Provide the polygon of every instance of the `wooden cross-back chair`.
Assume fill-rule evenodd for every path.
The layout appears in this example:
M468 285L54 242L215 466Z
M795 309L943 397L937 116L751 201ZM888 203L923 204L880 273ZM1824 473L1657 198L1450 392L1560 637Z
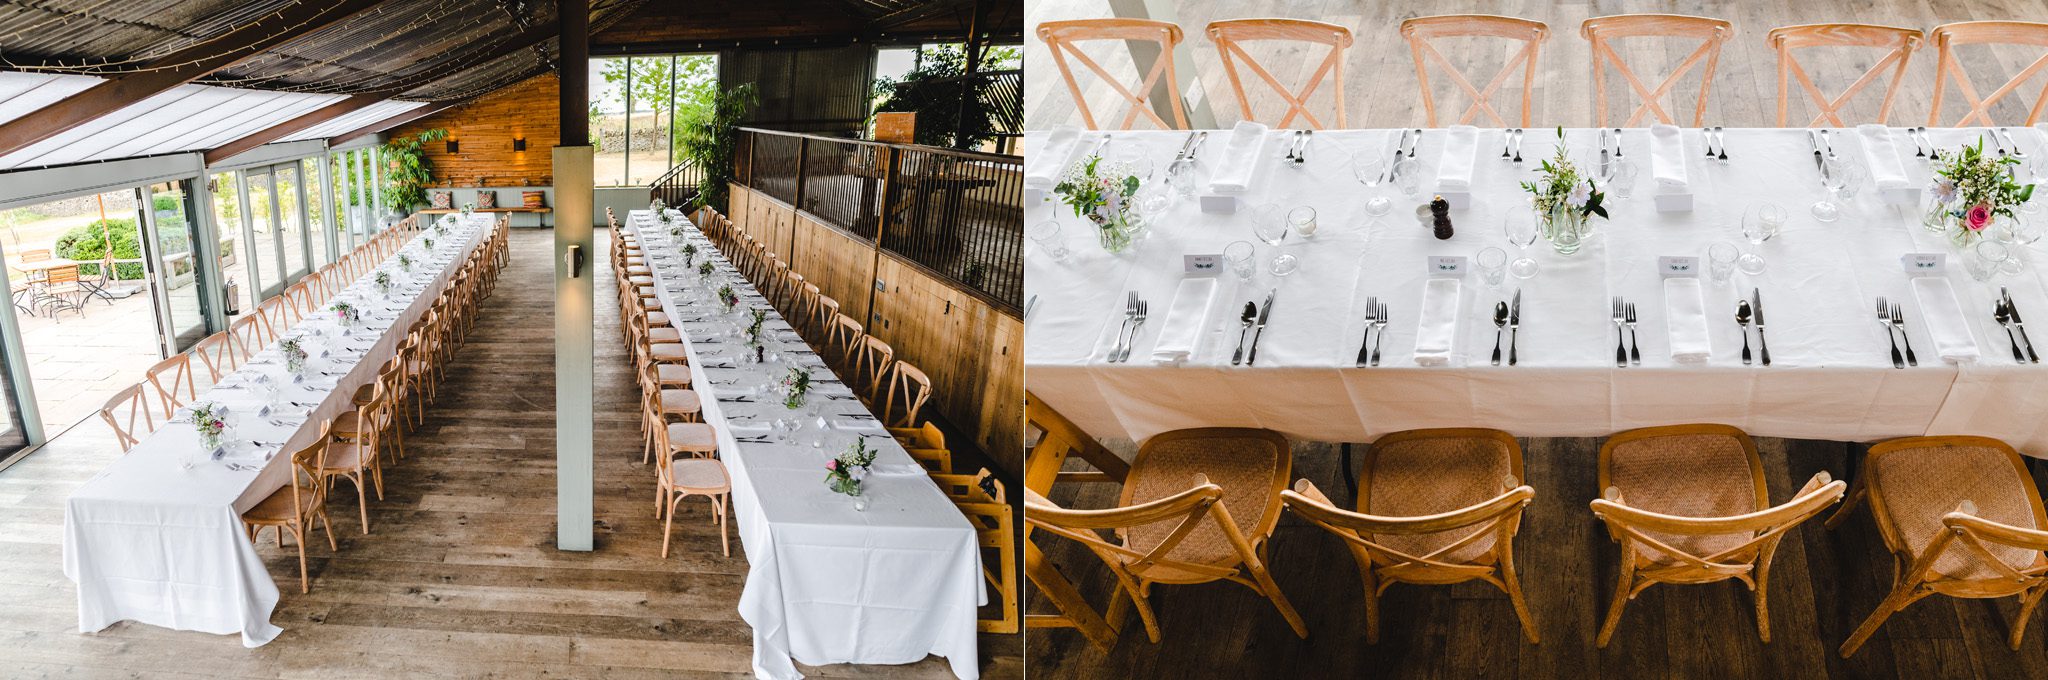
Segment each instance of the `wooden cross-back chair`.
M2048 589L2048 520L2038 488L2018 453L2002 441L1986 437L1940 436L1892 440L1873 445L1865 454L1852 498L1828 523L1833 527L1855 506L1857 499L1866 499L1892 559L1895 579L1888 595L1843 644L1838 653L1849 658L1892 615L1919 600L1937 594L1960 598L2019 597L2020 608L2010 628L2008 646L2018 651L2030 617Z
M1358 565L1365 592L1368 644L1379 641L1379 596L1394 583L1444 585L1480 579L1507 593L1529 642L1539 642L1539 634L1514 570L1512 543L1524 511L1535 491L1524 483L1521 450L1511 434L1490 429L1430 429L1388 433L1371 445L1361 472L1356 512L1340 509L1305 478L1281 494L1288 508L1344 541Z
M851 362L854 376L858 380L861 399L872 406L880 402L886 388L889 374L895 363L894 359L895 351L888 343L872 335L866 335L861 338ZM854 381L849 381L850 387Z
M1547 25L1538 21L1491 15L1445 15L1413 18L1403 21L1400 31L1407 41L1414 60L1428 127L1439 127L1439 120L1425 57L1433 59L1444 70L1446 79L1472 98L1472 102L1461 114L1455 124L1470 124L1482 111L1489 116L1495 125L1506 127L1510 125L1491 103L1491 98L1514 74L1518 65L1524 67L1519 126L1529 126L1539 51L1549 34ZM1444 57L1429 40L1449 37L1493 37L1523 42L1522 47L1513 54L1483 89L1473 86L1451 61Z
M1217 48L1245 120L1256 120L1242 82L1237 61L1242 60L1245 66L1289 106L1275 127L1287 128L1299 115L1314 129L1346 128L1343 60L1346 50L1354 43L1351 30L1338 25L1315 21L1288 19L1239 19L1211 22L1205 31ZM1290 90L1245 50L1241 44L1248 41L1294 41L1329 46L1329 52L1298 89ZM1334 125L1328 124L1307 110L1307 100L1312 97L1327 75L1333 84Z
M309 576L305 551L306 540L317 519L330 544L330 552L339 550L326 509L326 499L329 488L321 476L329 443L325 431L309 445L291 454L290 482L241 515L241 520L252 543L265 527L274 528L281 548L287 531L291 534L298 550L302 594L309 592Z
M269 326L268 318L258 310L240 317L230 323L229 332L236 337L245 352L245 357L252 357L272 342L273 335Z
M1082 543L1107 565L1119 583L1105 618L1116 623L1135 605L1153 643L1160 641L1160 629L1148 598L1152 584L1197 584L1225 580L1247 586L1271 602L1298 636L1307 638L1306 625L1268 573L1264 561L1265 545L1281 517L1281 493L1291 475L1291 450L1285 437L1273 431L1236 428L1200 428L1162 433L1144 442L1132 466L1116 508L1100 510L1067 509L1027 489L1026 520L1038 529ZM1114 542L1098 532L1103 530L1114 531Z
M1174 49L1184 39L1180 27L1169 22L1129 18L1106 18L1047 22L1039 23L1036 33L1052 52L1054 60L1085 125L1090 129L1101 129L1078 84L1068 60L1069 54L1108 85L1129 107L1116 129L1130 129L1141 114L1162 129L1187 129L1188 123L1182 100L1173 57ZM1128 89L1097 62L1086 54L1077 43L1094 40L1147 41L1158 43L1158 55L1135 89ZM1171 125L1152 108L1151 93L1164 76L1174 119Z
M116 392L98 412L114 432L124 453L138 443L140 436L153 432L157 427L142 383L137 383Z
M1928 125L1939 126L1949 79L1953 79L1969 109L1952 127L1968 127L1976 120L1983 126L1995 125L1989 109L2048 66L2048 53L2041 54L1986 97L1979 98L1968 72L1956 57L1955 47L1967 45L2014 45L2048 47L2048 23L2016 21L1970 21L1942 25L1928 31L1937 51L1934 87ZM2024 124L2030 126L2038 123L2048 100L2048 88L2044 88L2030 107Z
M920 411L931 395L931 380L922 370L905 361L897 360L894 364L894 369L888 376L886 392L881 400L880 419L887 427L908 428L917 426Z
M176 409L196 399L196 383L191 366L190 355L181 353L165 359L146 370L148 381L155 389L160 399L166 417Z
M1621 545L1621 566L1613 601L1595 643L1603 649L1614 633L1627 602L1654 583L1697 584L1736 579L1754 592L1757 627L1762 642L1770 641L1767 592L1769 567L1778 545L1787 532L1841 499L1846 485L1818 472L1788 502L1772 507L1762 466L1754 441L1736 427L1698 424L1645 428L1612 435L1600 449L1598 479L1604 496L1591 502L1592 513L1607 524L1611 537Z
M1691 126L1696 127L1702 125L1713 78L1722 46L1732 36L1733 28L1729 22L1717 19L1667 14L1633 14L1592 18L1583 22L1581 34L1588 40L1591 54L1596 105L1596 124L1604 127L1613 125L1609 118L1605 80L1606 69L1610 67L1619 74L1635 95L1644 100L1621 125L1625 127L1637 127L1646 114L1654 115L1655 121L1667 124L1679 124L1663 107L1661 101L1685 74L1704 60L1700 89ZM1702 44L1691 53L1654 88L1647 87L1613 47L1613 40L1638 37L1658 37L1703 40Z
M1817 127L1824 124L1836 127L1849 127L1838 113L1843 106L1864 88L1878 81L1888 68L1892 72L1874 122L1881 125L1886 122L1913 53L1921 44L1921 32L1914 29L1862 24L1812 24L1777 28L1767 34L1767 42L1776 53L1778 65L1777 126L1784 127L1788 125L1789 85L1795 78L1817 109L1816 115L1805 127ZM1793 50L1814 47L1861 47L1886 49L1884 56L1837 96L1831 99L1823 93L1794 55Z
M982 632L1008 634L1019 632L1021 594L1016 561L1017 535L1014 529L1014 512L1006 497L1006 489L987 468L983 468L976 474L933 474L929 477L955 504L975 530L980 549L995 551L992 559L985 552L982 567L984 579L999 593L1000 616L993 619L977 619L977 629Z
M1128 474L1130 465L1027 390L1025 406L1026 430L1036 432L1036 442L1027 450L1024 483L1029 495L1047 496L1056 482L1063 480L1073 483L1102 482L1121 484ZM1114 644L1118 632L1082 596L1080 590L1062 575L1030 539L1031 526L1027 521L1024 537L1025 572L1034 592L1044 597L1057 610L1058 614L1026 614L1026 628L1075 628L1100 650L1108 651ZM1063 471L1065 460L1075 456L1090 463L1098 471Z
M218 382L225 375L239 366L241 362L247 358L247 351L231 331L221 331L201 340L192 347L190 354L199 356L208 371L211 381Z

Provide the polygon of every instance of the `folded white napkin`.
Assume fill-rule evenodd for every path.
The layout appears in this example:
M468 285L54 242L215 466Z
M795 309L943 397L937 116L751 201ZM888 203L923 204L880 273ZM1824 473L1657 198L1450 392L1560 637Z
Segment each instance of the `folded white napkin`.
M1438 165L1438 183L1440 188L1453 191L1464 191L1470 188L1475 161L1478 129L1467 124L1450 127L1446 132L1446 139Z
M1690 184L1685 162L1685 153L1680 129L1671 125L1659 124L1651 127L1651 161L1653 174L1661 190L1666 193L1686 193Z
M1159 336L1151 357L1157 364L1174 364L1185 360L1192 355L1207 324L1208 315L1216 290L1216 278L1202 276L1184 278L1178 285L1160 328Z
M1921 311L1921 324L1933 338L1939 358L1952 363L1974 362L1980 354L1958 300L1947 279L1935 277L1917 277L1912 280L1912 286Z
M1421 304L1421 317L1418 325L1415 361L1420 366L1440 366L1448 363L1453 352L1458 312L1461 301L1459 280L1452 278L1432 278L1426 282Z
M1079 130L1072 126L1059 126L1050 131L1045 138L1041 148L1027 154L1027 167L1025 182L1026 188L1049 190L1057 184L1070 162L1070 158L1078 146Z
M1709 331L1699 279L1692 277L1680 277L1664 279L1667 329L1671 355L1674 361L1690 363L1705 362L1710 355Z
M1211 176L1210 191L1220 194L1237 194L1247 191L1258 167L1269 126L1251 121L1241 121L1235 126Z
M1909 185L1903 163L1893 142L1891 129L1886 126L1877 124L1864 124L1857 127L1857 132L1866 155L1869 172L1878 189L1885 190L1905 188Z

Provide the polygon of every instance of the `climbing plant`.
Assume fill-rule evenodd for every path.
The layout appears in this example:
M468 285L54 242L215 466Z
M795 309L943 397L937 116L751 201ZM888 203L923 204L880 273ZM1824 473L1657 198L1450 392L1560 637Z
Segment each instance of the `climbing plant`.
M432 128L408 137L395 137L384 144L384 153L387 164L383 197L387 207L404 211L427 202L426 188L432 181L432 166L424 151L424 145L445 139L450 133L444 128Z

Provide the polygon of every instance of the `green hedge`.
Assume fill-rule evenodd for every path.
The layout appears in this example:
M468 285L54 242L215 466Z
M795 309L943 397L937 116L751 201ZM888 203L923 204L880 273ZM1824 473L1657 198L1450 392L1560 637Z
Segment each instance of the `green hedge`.
M100 276L100 265L94 264L104 257L108 240L107 230L112 229L111 241L114 259L134 259L142 257L135 222L131 217L96 221L70 230L56 240L54 250L56 256L80 261L80 276ZM161 249L168 254L190 251L189 238L182 222L164 222L158 226L166 233ZM124 263L115 265L116 277L123 280L134 280L142 278L143 270L140 263Z

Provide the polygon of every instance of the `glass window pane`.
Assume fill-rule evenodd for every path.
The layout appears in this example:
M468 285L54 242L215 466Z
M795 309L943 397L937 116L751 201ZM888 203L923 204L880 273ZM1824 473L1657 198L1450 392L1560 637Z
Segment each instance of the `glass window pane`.
M276 198L279 204L278 236L283 253L283 269L291 281L303 276L309 271L304 248L304 237L305 231L300 208L299 177L295 166L283 166L275 169L273 174L276 178Z
M648 186L668 171L667 149L673 100L672 57L636 57L632 59L631 82L628 92L631 116L627 144L628 155L626 185Z
M232 172L213 175L209 182L213 205L215 230L220 242L217 250L225 288L226 310L230 319L253 308L252 290L253 279L249 276L245 254L241 249L244 244L240 203L235 188L235 176Z
M247 188L249 220L253 234L249 249L255 280L259 286L257 296L259 300L273 296L282 290L280 273L276 264L277 250L277 240L272 201L272 186L270 174L248 174L244 176Z
M156 232L156 251L158 279L163 285L172 348L182 351L207 336L204 301L201 292L206 283L205 274L194 265L192 241L192 226L188 217L189 201L186 190L187 181L156 184L149 188L151 219Z
M626 80L628 60L624 58L591 59L590 143L595 148L594 177L596 186L626 186Z
M317 267L332 261L327 244L329 218L326 209L326 191L320 183L320 160L316 156L300 160L301 177L305 177L309 249L312 255L312 266Z

